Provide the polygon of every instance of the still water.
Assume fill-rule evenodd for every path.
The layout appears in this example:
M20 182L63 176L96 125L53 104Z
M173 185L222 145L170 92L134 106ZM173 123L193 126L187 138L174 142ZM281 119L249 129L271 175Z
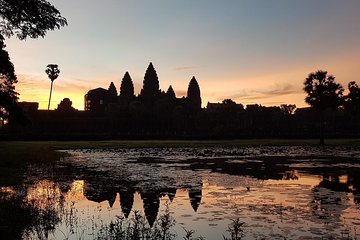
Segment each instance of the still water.
M19 199L19 206L24 209L20 214L30 214L29 223L20 224L18 228L20 238L27 239L98 239L101 231L113 221L120 217L124 221L133 221L136 212L144 217L144 223L150 227L156 225L159 218L168 212L175 223L170 232L182 240L188 230L195 230L194 237L202 236L206 239L222 239L229 236L228 227L232 220L238 219L243 223L244 239L355 239L360 237L360 148L352 147L292 147L191 148L149 148L90 150L68 150L69 155L53 166L29 166L21 184L14 186L4 186L0 188L2 202L10 205ZM7 226L0 221L0 227Z

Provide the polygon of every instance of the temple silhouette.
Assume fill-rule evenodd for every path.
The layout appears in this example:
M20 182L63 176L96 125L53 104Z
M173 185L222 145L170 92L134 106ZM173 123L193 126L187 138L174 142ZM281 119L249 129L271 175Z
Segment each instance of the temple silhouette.
M186 96L177 97L171 84L166 91L160 89L158 75L151 61L144 75L143 85L139 95L135 95L134 84L129 72L125 73L119 84L119 92L116 87L117 83L111 82L108 89L102 88L93 89L87 92L84 97L84 111L73 109L70 98L64 98L55 110L39 110L37 102L19 102L18 105L26 118L21 124L15 123L0 127L0 134L3 139L11 139L32 140L36 139L75 140L84 139L88 140L107 139L165 139L169 138L190 139L275 138L318 138L320 126L318 110L310 107L298 108L292 104L285 104L267 107L256 104L250 104L245 106L230 99L225 99L221 102L215 103L207 102L206 107L202 107L201 91L197 79L193 76L189 82ZM325 110L324 117L326 126L325 137L360 137L360 114L355 115L343 108Z
M143 86L138 96L135 95L133 82L129 73L127 71L121 81L119 95L114 83L112 81L108 89L98 88L90 90L85 96L85 111L89 111L94 116L101 116L105 114L128 116L134 114L139 114L152 118L147 120L153 123L148 125L155 125L158 121L163 122L166 120L171 121L164 115L169 115L177 109L179 109L188 115L193 115L201 110L201 103L200 88L194 76L190 81L186 97L177 98L171 84L166 92L161 90L159 87L159 80L156 71L151 61L144 75Z

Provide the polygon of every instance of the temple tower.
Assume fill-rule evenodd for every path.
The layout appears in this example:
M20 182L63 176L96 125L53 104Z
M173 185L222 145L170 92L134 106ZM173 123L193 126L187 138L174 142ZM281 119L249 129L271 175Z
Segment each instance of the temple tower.
M187 96L188 107L191 112L196 112L200 110L201 108L201 103L200 88L197 81L195 77L193 77L190 82L188 87Z
M176 96L174 91L171 85L170 85L166 93L166 95L168 99L172 100L176 99Z
M140 94L141 99L143 100L145 104L148 103L152 103L158 98L160 94L159 83L158 77L156 71L153 66L151 62L150 63L145 74L143 83L143 87Z
M120 97L129 98L135 97L134 96L134 86L131 78L128 72L126 72L122 80L120 88Z

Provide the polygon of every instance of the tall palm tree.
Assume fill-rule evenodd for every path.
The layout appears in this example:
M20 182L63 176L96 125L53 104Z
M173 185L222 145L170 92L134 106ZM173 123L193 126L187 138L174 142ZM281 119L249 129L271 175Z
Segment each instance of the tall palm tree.
M53 82L58 77L60 73L60 69L59 69L57 64L48 64L46 69L45 71L51 81L50 96L49 95L48 111L50 107L50 105L52 92Z
M309 74L304 83L304 91L308 94L305 99L308 104L319 111L320 115L320 145L324 145L324 126L325 128L324 119L324 114L325 110L331 108L335 109L342 105L343 97L343 93L344 89L339 83L335 82L335 77L322 70L317 71Z

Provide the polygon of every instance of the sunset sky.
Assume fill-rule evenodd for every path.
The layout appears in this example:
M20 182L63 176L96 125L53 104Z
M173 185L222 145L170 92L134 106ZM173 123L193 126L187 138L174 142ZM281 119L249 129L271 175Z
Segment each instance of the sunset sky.
M98 87L107 88L112 80L119 91L120 82L125 72L129 71L135 85L136 94L140 91L147 66L152 61L159 77L160 88L166 91L169 85L172 85L178 97L185 96L190 79L195 76L200 84L203 107L208 102L219 102L228 97L243 105L255 103L267 106L291 103L301 107L306 106L304 101L305 95L302 89L304 80L309 73L319 69L326 70L335 75L337 81L345 87L350 80L360 82L358 75L360 68L360 0L352 0L180 0L49 0L68 20L68 26L59 30L51 32L43 39L21 41L14 37L6 41L8 51L15 68L19 82L16 87L20 95L20 101L38 101L42 109L46 109L49 95L50 83L44 71L47 64L57 62L61 71L59 78L55 81L51 109L56 108L62 98L69 97L73 102L73 106L78 109L84 109L84 95L89 90Z

